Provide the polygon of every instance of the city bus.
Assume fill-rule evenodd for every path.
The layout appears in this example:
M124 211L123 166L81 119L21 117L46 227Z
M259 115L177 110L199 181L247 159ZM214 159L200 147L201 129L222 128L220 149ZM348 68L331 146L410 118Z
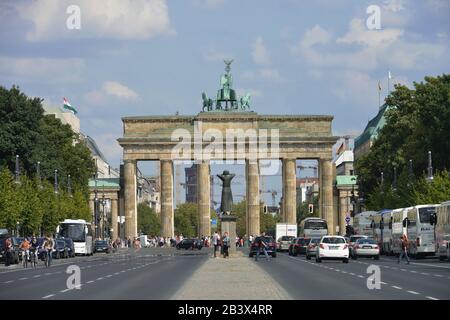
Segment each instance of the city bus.
M389 254L391 251L390 245L392 237L391 227L391 218L392 210L387 209L377 212L373 217L373 222L372 226L373 230L373 237L377 242L380 248L380 253L385 254Z
M436 239L437 247L436 251L439 258L442 261L446 259L450 260L450 200L445 202L441 203L437 209Z
M409 241L408 253L417 258L429 255L434 255L436 251L435 226L431 224L432 215L436 214L437 205L433 204L429 204L427 205L418 205L408 209L407 214L408 221L407 230L407 234Z
M314 217L310 217L302 220L299 225L299 231L298 235L299 237L316 238L320 238L328 234L327 222L323 219Z
M369 237L373 237L374 236L373 227L372 229L373 223L373 217L378 213L375 211L364 211L366 212L357 213L353 218L353 226L355 234L356 235L364 235Z
M74 248L75 254L82 255L93 255L93 235L91 223L86 222L85 220L79 219L78 220L66 219L57 226L56 234L58 238L59 237L69 238L73 240L74 244Z
M392 210L391 215L391 220L390 225L391 233L390 252L395 255L400 254L401 250L401 243L400 239L403 235L407 235L407 231L406 227L403 222L407 215L407 210L410 208L400 208Z

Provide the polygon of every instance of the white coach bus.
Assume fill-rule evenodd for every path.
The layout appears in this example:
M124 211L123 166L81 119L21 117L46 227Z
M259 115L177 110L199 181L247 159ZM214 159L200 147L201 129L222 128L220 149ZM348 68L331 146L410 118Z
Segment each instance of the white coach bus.
M450 201L447 201L440 204L437 209L436 239L437 245L437 250L436 248L437 255L441 261L446 259L450 260Z
M437 206L439 205L432 204L427 205L418 205L408 209L407 214L408 221L407 232L409 243L408 253L417 258L429 255L435 255L436 249L435 226L431 224L432 216L436 214Z
M391 252L395 255L400 254L401 250L401 243L400 239L403 235L407 235L407 231L406 224L404 224L404 221L407 216L407 212L409 208L399 208L393 210L391 214L391 222L392 220L391 229Z
M86 255L93 255L93 236L91 224L81 219L74 220L70 219L66 219L58 225L56 230L57 236L72 239L74 243L75 254Z
M357 213L353 218L353 226L355 233L355 235L364 235L369 237L373 237L374 236L373 223L372 223L374 218L377 213L376 211L364 211L366 212Z

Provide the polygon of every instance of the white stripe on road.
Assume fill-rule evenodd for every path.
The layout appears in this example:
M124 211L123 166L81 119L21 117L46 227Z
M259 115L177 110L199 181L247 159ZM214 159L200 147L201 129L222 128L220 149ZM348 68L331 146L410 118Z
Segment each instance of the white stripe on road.
M428 296L425 298L432 300L439 300L439 299L429 296Z
M40 275L37 275L33 276L33 278L38 278L42 276Z
M431 275L428 273L420 273L423 275Z
M26 280L29 278L25 277L23 278L17 279L20 281Z
M450 269L450 267L443 266L439 265L436 265L424 263L417 263L411 262L411 264L422 266L428 266L440 268Z
M99 280L97 281L102 280L105 278L102 277L100 277L95 280Z
M91 280L87 282L87 284L95 282L93 281L95 280Z
M42 297L42 299L45 299L55 296L55 294L52 294Z
M407 292L412 294L419 295L419 293L417 292L408 290Z
M443 277L443 276L438 274L434 274L434 276L439 277Z
M402 290L402 288L397 286L390 286L393 288L397 289Z
M65 289L60 291L62 293L64 293L68 291L72 289Z
M359 278L365 278L361 275L358 275Z
M417 271L412 271L414 270L410 271L412 273L417 273Z
M11 280L4 282L6 284L15 282L14 281L14 280Z

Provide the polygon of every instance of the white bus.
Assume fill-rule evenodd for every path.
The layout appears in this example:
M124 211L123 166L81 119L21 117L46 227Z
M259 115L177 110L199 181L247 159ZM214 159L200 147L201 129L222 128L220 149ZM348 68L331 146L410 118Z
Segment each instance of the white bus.
M437 209L436 239L437 247L436 251L439 258L442 261L446 259L450 260L450 200L445 202L441 203Z
M75 254L86 255L93 255L93 240L92 229L91 224L82 219L74 220L70 219L66 219L58 225L56 232L57 237L61 237L73 239Z
M373 217L373 224L372 226L373 230L374 238L377 242L380 248L380 252L384 254L391 254L391 244L392 234L390 226L391 226L391 216L392 210L386 209L387 210L382 210L376 213Z
M323 219L314 217L310 217L302 220L299 225L299 230L298 237L316 238L320 238L328 234L327 222Z
M430 222L432 215L436 213L437 205L433 204L428 205L418 205L408 209L407 214L408 222L407 231L407 235L410 243L408 249L408 253L418 258L428 255L434 255L436 251L435 227Z
M356 236L357 235L364 235L369 237L373 237L374 236L373 227L372 229L373 223L372 225L373 217L378 213L375 211L364 211L366 212L357 213L353 218L353 228Z
M397 209L394 209L391 214L391 222L392 220L391 227L391 250L392 254L396 255L400 254L401 250L401 243L400 239L403 235L407 235L407 229L403 222L407 216L407 212L409 208L401 208Z

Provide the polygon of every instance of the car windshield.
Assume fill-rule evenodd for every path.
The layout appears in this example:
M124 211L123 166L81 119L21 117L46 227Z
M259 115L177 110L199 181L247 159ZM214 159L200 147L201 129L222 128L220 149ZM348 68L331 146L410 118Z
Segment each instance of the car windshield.
M325 237L322 242L324 243L333 244L337 244L346 243L344 238L336 237Z
M95 245L106 245L107 243L107 241L105 241L99 240L101 241L97 241L96 240Z
M327 225L326 222L319 220L308 220L310 221L305 221L304 229L327 229Z
M64 224L60 224L60 229L59 236L66 238L71 238L72 240L76 242L80 242L85 241L85 235L86 237L85 230L85 225L83 224L75 224L77 223L72 224L66 223L62 223Z
M255 242L258 243L262 238L262 242L263 241L266 243L271 243L273 242L273 238L271 237L257 237L256 239L255 237Z
M434 208L436 207L427 207L423 208L419 208L419 214L420 222L423 223L430 223L431 212L432 213L434 213L436 209Z
M320 240L322 239L318 238L312 238L310 243L312 244L316 244L320 243Z
M364 238L366 237L360 236L354 236L350 237L349 243L350 242L355 242L359 239Z
M295 238L292 236L282 236L281 239L281 241L291 241Z
M377 244L377 242L375 240L371 239L360 239L356 242L359 244Z

